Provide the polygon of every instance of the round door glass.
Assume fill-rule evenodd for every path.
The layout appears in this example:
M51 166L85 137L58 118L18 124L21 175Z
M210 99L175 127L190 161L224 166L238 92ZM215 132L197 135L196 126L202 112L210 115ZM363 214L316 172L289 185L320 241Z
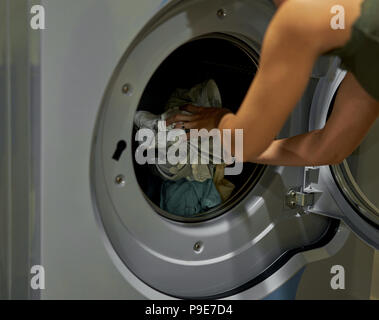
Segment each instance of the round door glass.
M187 101L194 96L191 91L198 90L205 83L212 83L216 86L222 105L236 113L258 69L258 55L250 46L234 37L223 34L211 34L193 40L176 49L160 66L154 73L145 89L140 101L138 111L138 117L148 114L151 119L171 109L170 102ZM196 222L210 219L225 213L246 196L259 180L265 167L257 164L245 163L242 171L239 175L223 177L224 168L210 165L210 177L199 182L196 178L190 177L189 181L185 178L169 180L167 172L176 172L177 168L163 168L153 165L138 165L135 161L134 166L138 182L147 199L158 213L168 218L182 222ZM139 121L137 128L143 127L143 121ZM139 144L135 142L133 146L134 153ZM207 96L212 96L209 90ZM218 180L219 175L224 178Z

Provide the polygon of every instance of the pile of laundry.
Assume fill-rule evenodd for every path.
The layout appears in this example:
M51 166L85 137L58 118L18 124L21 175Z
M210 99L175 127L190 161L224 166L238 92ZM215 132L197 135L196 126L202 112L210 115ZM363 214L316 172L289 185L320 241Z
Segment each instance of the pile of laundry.
M225 165L220 160L217 165L213 163L215 158L212 154L211 143L208 152L209 159L213 159L209 164L201 164L201 160L196 164L191 164L190 158L185 164L180 163L173 165L169 163L161 164L154 164L155 169L154 172L160 176L163 181L160 192L160 205L161 209L173 214L184 217L191 217L207 211L212 208L217 206L226 201L231 195L235 187L233 183L224 178ZM165 106L165 113L158 115L145 111L138 111L135 116L134 123L138 129L148 129L153 130L155 134L154 139L157 139L159 131L166 131L167 135L174 132L175 123L169 126L161 126L162 122L178 113L188 114L188 112L180 110L181 106L189 104L206 107L222 107L221 96L219 90L215 81L211 79L195 86L190 89L176 89L169 99ZM150 142L151 148L157 148L158 144L156 140ZM186 143L189 149L191 146L191 139L187 139L181 143ZM165 148L168 149L174 142L168 142ZM202 153L200 149L198 153L201 157ZM195 147L198 148L197 142Z

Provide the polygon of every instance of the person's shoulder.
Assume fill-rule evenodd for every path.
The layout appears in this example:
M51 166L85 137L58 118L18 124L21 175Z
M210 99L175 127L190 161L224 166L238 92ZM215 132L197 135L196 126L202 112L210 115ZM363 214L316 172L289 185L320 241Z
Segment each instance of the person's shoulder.
M278 9L276 19L281 26L282 30L299 39L306 39L310 40L319 47L319 50L323 51L343 45L347 41L350 36L350 32L352 24L359 15L359 3L363 0L341 0L341 5L336 6L335 0L286 0ZM333 21L339 18L337 15L341 15L344 23L344 28L340 30L335 30L332 25ZM357 1L353 5L351 1Z

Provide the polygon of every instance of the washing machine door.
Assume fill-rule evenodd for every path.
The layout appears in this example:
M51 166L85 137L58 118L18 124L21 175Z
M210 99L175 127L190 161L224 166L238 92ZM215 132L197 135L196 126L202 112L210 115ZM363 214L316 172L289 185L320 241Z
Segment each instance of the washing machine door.
M313 178L306 182L305 189L314 194L315 202L310 211L341 219L363 240L375 249L379 249L379 172L378 168L379 158L379 120L374 125L359 147L353 153L339 165L325 166L318 168L309 168L313 173ZM336 76L332 73L319 83L312 106L309 126L311 130L320 129L324 126L332 109L337 90L346 75L344 71L338 70Z
M142 293L146 294L148 287L167 296L182 298L213 298L228 297L256 286L280 269L285 269L285 275L263 286L250 297L260 298L270 293L290 278L306 263L305 259L291 260L299 252L324 245L332 239L338 227L336 219L305 212L301 206L292 206L287 196L288 191L302 186L305 169L292 167L263 167L247 163L235 183L238 187L235 195L223 205L193 218L183 218L164 211L149 195L149 191L155 184L155 178L147 168L136 165L133 146L135 142L133 120L137 110L148 109L159 114L170 93L177 87L190 87L211 77L219 87L224 106L238 108L256 72L262 40L266 29L276 9L270 0L192 0L170 2L150 20L120 60L105 92L95 128L91 157L91 187L95 211L109 251L127 280L138 289L142 282L145 286ZM282 138L307 131L309 108L317 79L313 79L305 95L281 132Z

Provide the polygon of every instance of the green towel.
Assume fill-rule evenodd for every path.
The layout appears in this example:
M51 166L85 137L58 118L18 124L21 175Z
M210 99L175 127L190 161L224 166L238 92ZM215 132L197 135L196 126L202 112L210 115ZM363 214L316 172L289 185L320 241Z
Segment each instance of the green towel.
M166 181L162 183L161 191L160 208L170 213L184 217L191 217L197 214L205 212L214 207L222 203L221 198L211 178L203 182L193 181L189 181L184 178L177 181Z

